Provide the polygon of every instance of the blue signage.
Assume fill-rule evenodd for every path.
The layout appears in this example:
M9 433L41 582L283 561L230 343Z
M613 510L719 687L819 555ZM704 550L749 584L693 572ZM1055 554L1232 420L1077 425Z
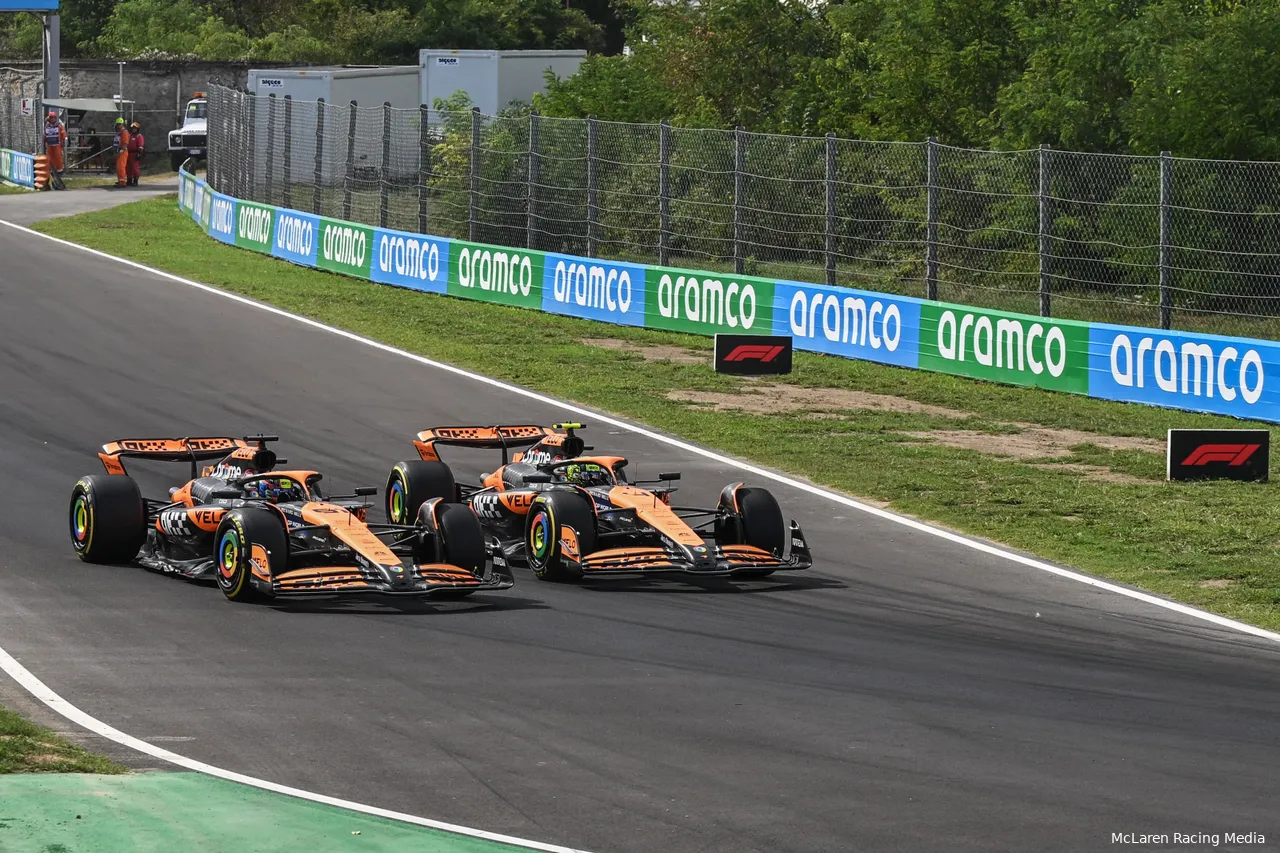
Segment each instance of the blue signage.
M1262 421L1280 422L1280 344L1267 341L1091 323L1089 351L1089 392L1092 397L1214 413Z
M236 211L236 200L223 194L207 190L207 194L211 199L207 225L207 233L220 241L233 245L235 244Z
M316 237L319 232L319 217L291 210L276 208L271 255L305 266L315 266L317 257L317 242Z
M921 309L918 301L908 298L822 285L777 280L774 292L773 335L791 335L795 349L913 368L918 366Z
M48 12L56 12L60 6L58 0L0 0L0 12L17 11Z
M622 325L645 326L645 268L638 265L547 253L545 257L542 296L542 309L548 312Z
M0 154L0 178L14 184L34 189L34 167L35 161L33 156L4 149Z
M446 293L449 266L450 244L449 240L383 229L374 228L374 251L370 267L370 279L375 282L440 294Z

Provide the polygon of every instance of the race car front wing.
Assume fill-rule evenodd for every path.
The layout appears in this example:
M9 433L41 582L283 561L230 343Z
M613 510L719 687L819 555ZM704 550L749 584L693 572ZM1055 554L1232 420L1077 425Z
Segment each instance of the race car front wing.
M707 545L701 548L680 546L615 548L596 551L583 557L579 563L584 577L648 574L674 574L716 577L759 574L764 571L793 571L811 568L813 564L809 548L798 525L792 521L788 544L781 556L751 545Z
M388 578L375 571L358 566L333 566L288 570L271 579L271 593L282 597L366 594L422 597L448 591L493 591L511 588L513 583L510 577L498 571L490 571L482 578L463 568L447 564L423 564L402 571L403 577L393 576Z

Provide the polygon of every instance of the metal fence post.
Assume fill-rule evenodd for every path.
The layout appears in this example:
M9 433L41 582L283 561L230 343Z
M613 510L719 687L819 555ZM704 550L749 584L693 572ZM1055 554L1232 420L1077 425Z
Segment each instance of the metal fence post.
M390 102L383 103L382 152L380 179L379 225L383 228L388 227L389 214L390 170L391 148L391 120L392 114Z
M251 92L248 96L248 150L240 156L247 154L247 158L250 162L247 174L247 190L245 198L254 201L258 200L256 193L256 164L262 159L257 149L257 95Z
M1040 302L1040 316L1051 317L1051 237L1052 227L1051 194L1050 145L1041 144L1038 154L1038 191L1039 243L1038 247Z
M312 212L317 215L321 214L322 197L321 192L324 174L324 160L325 102L323 98L317 100L315 171L312 198Z
M283 170L284 183L283 187L282 206L286 208L292 208L292 182L293 178L292 167L292 95L284 95L284 137Z
M745 201L746 133L744 128L738 126L735 130L734 182L733 235L734 270L736 275L743 275L745 266L744 249L744 233L743 208Z
M671 231L670 210L670 171L671 127L668 120L662 120L660 125L659 146L659 245L658 263L665 267L669 262L669 240Z
M1160 154L1159 265L1160 328L1169 330L1172 324L1173 302L1172 295L1173 279L1171 243L1172 239L1173 169L1174 162L1170 152L1163 150Z
M594 116L588 116L586 120L587 134L587 196L588 206L587 233L587 249L586 254L590 257L595 257L597 253L598 191L597 158L597 124Z
M825 219L825 253L826 283L830 286L835 286L837 282L837 274L836 258L837 254L836 237L836 180L837 148L836 135L832 132L825 136L825 186L826 190Z
M265 166L265 203L269 204L273 203L274 196L273 185L273 166L275 159L274 143L275 139L275 117L277 97L274 93L269 93L267 104L267 131L266 150L263 158Z
M540 180L540 141L539 136L540 124L538 111L534 109L530 114L529 147L529 157L527 198L526 248L536 250L537 199Z
M355 136L358 113L358 103L353 99L349 105L350 114L348 126L343 203L343 219L351 222L353 206L353 188L355 176Z
M216 143L212 141L212 133L207 141L211 145L215 144L226 150L217 150L219 161L229 160L234 164L232 168L232 186L228 193L238 198L244 198L244 191L247 184L247 172L251 165L246 157L236 154L244 150L245 142L245 127L242 92L234 89L222 89L217 98L216 103L219 109L228 113L224 125L224 133Z
M926 143L926 272L927 299L938 300L938 178L937 171L938 145L936 137L929 137Z
M471 111L472 120L469 167L469 200L468 239L474 243L477 239L478 230L479 194L480 140L481 115L478 107L473 107Z
M422 103L419 108L420 116L418 188L418 217L419 233L426 234L428 227L428 219L429 181L431 164L430 123L430 108Z

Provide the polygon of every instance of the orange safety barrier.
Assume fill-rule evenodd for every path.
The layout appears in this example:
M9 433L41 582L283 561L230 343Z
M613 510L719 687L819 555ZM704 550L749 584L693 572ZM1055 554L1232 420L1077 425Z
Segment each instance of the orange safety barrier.
M35 155L34 178L34 185L37 190L44 190L49 186L50 180L50 176L49 159L47 155Z

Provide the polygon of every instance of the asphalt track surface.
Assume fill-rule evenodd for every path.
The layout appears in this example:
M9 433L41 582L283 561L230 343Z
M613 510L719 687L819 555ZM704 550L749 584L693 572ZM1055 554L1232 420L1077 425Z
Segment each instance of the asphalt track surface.
M187 738L171 747L200 761L299 788L487 830L600 851L1078 851L1111 848L1111 832L1263 832L1272 846L1279 836L1280 647L975 551L785 488L774 488L785 510L803 523L820 566L776 583L552 586L518 569L516 589L460 602L398 609L374 604L272 607L230 604L215 590L137 569L83 565L72 556L64 516L74 478L100 469L93 451L110 438L278 431L282 456L325 471L331 488L382 483L390 463L411 454L410 435L429 424L558 421L564 412L207 293L0 228L0 562L0 645L79 708L139 738ZM620 450L644 473L681 469L684 501L712 502L721 485L739 478L733 469L613 428L587 431L599 449ZM158 495L184 471L135 465L145 490Z

